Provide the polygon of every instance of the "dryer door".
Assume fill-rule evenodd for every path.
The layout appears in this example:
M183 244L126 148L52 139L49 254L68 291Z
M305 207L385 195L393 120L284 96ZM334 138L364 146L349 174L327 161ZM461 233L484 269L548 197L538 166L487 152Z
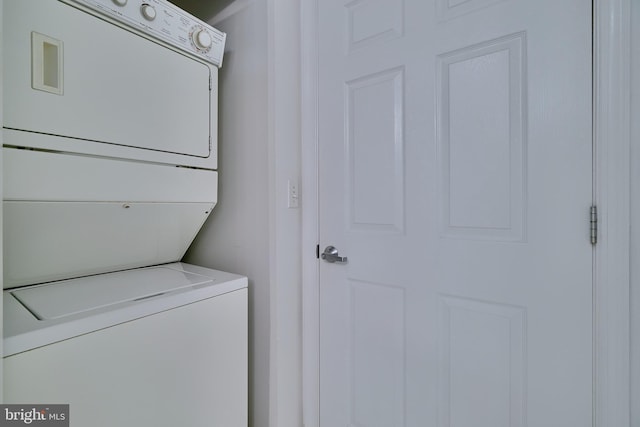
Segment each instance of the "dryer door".
M5 3L3 40L4 56L4 112L5 144L127 158L200 166L205 158L209 167L216 168L211 136L215 134L215 97L211 95L212 81L217 81L217 69L199 61L76 8L57 1L24 0ZM28 131L31 136L17 135L15 131Z

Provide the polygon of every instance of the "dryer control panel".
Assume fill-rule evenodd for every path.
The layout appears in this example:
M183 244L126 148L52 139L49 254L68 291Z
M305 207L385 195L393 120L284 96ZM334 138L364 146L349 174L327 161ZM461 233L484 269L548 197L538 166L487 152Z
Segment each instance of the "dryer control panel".
M71 5L78 4L115 20L119 22L203 59L219 67L222 65L226 34L214 28L165 0L60 0Z

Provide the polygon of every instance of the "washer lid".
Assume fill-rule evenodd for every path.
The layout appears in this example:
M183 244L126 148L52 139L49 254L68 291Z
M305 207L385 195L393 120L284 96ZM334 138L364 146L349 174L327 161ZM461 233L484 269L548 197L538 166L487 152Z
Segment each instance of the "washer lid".
M163 267L154 267L137 270L131 270L73 279L20 289L11 292L13 296L33 314L38 320L56 319L113 305L131 301L136 301L161 295L179 289L200 285L215 281L212 278L195 274Z

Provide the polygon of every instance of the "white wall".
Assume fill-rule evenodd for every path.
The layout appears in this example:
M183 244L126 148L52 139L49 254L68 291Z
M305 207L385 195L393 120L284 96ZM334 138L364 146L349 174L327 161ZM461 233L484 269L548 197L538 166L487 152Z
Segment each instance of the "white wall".
M238 273L249 276L250 304L250 357L250 426L301 427L301 394L300 231L300 209L287 209L287 180L299 182L299 17L298 0L226 0L221 3L209 2L207 6L199 2L192 12L228 34L228 40L223 67L220 74L219 127L219 202L185 257L186 262ZM190 0L175 3L188 10L195 5ZM214 4L223 4L226 8L214 11Z
M228 42L219 81L220 92L219 105L219 195L218 204L185 257L186 262L245 275L249 278L249 385L250 425L257 427L267 426L269 415L269 336L270 314L269 269L269 188L267 101L267 2L257 1L235 3L242 8L214 25L228 34Z
M631 377L632 381L631 400L631 426L640 426L640 119L640 3L632 0L631 5L632 44L631 97L631 264Z
M301 206L304 201L300 184L300 84L299 5L297 0L241 0L206 3L183 0L178 4L227 33L228 40L223 67L220 74L219 159L219 203L185 257L185 261L249 276L250 301L249 372L249 425L253 427L271 426L298 427L302 426L302 406L300 209L289 209L287 202L287 185L290 180L298 185ZM224 10L214 8L223 4Z
M270 427L302 427L302 314L301 303L302 277L301 266L302 252L315 253L315 245L301 247L301 210L308 206L300 177L301 110L300 75L301 53L300 38L300 0L268 0L268 50L269 72L268 93L270 165L270 217L271 314ZM288 181L296 182L298 189L300 208L293 209L288 207Z
M3 124L3 83L3 58L2 45L0 42L0 124ZM2 200L3 192L3 160L2 156L3 150L0 148L0 200ZM0 332L3 331L3 294L0 292ZM3 0L0 0L0 40L2 40L3 4ZM3 260L3 228L0 227L0 260ZM0 284L4 290L3 281L3 263L0 263ZM3 223L3 215L2 204L0 204L0 225ZM0 386L2 383L3 377L2 364L0 364ZM3 340L0 340L0 354L3 354ZM3 403L2 387L0 387L0 403ZM2 132L0 132L0 142L3 142L2 136Z

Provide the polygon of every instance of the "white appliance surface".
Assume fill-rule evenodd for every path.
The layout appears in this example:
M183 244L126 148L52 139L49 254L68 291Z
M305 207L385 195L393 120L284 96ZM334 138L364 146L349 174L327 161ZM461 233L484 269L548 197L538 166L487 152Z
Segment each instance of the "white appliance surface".
M163 0L138 1L86 0L23 0L4 2L1 40L3 55L11 60L2 63L3 121L4 289L179 261L217 203L217 147L218 75L225 35Z
M129 426L145 427L208 426L246 427L248 394L247 279L236 275L185 264L177 263L67 281L4 292L5 333L3 367L3 403L56 402L70 404L70 425L98 427ZM15 296L40 313L57 318L39 320ZM113 291L103 293L97 286Z
M71 425L99 427L124 426L156 427L193 426L247 426L248 348L247 277L178 262L217 202L217 137L218 67L222 62L225 35L163 0L19 0L3 2L1 48L6 60L2 63L3 141L3 227L4 403L57 402L70 404Z
M88 8L78 8L56 0L22 0L6 2L3 11L3 54L12 60L3 62L4 145L117 158L122 158L210 169L217 169L217 94L218 68L200 57L150 38L144 27L131 27Z
M106 16L185 51L198 56L220 68L222 64L226 34L210 26L167 1L161 0L147 0L142 3L134 1L115 0L61 0L71 4L81 4Z
M105 274L8 290L4 291L4 353L5 357L147 316L248 287L247 279L242 276L183 263L172 263L164 265Z

